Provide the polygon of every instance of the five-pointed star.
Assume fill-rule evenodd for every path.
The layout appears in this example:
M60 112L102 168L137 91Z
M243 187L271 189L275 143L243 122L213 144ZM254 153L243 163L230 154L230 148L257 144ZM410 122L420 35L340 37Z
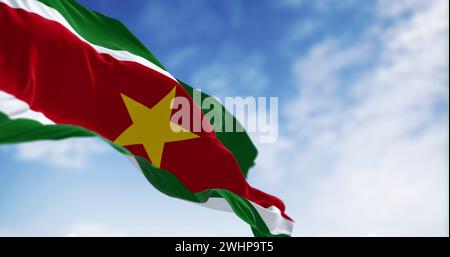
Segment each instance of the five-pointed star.
M173 98L175 97L176 87L174 87L171 91L158 102L153 108L149 108L121 93L121 95L132 120L133 124L124 131L114 142L122 146L136 145L139 144L143 145L153 165L160 168L165 143L186 140L196 138L199 136L170 121L172 112L171 103ZM175 129L181 132L174 132L174 127Z

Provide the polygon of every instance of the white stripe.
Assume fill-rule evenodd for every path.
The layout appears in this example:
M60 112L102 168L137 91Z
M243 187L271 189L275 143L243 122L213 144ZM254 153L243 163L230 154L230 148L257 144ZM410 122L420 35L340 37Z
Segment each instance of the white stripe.
M92 47L99 53L108 54L117 59L123 61L128 61L135 62L154 70L176 81L176 80L171 74L164 70L159 67L153 63L141 57L128 52L127 51L115 50L110 49L90 43L78 34L58 11L40 2L33 0L0 0L0 2L8 5L13 8L23 9L29 12L34 13L46 19L51 20L57 22L63 26L75 35L82 41L88 43Z
M29 105L25 102L16 98L16 97L12 95L0 90L0 111L8 116L12 119L17 119L22 118L31 119L39 122L45 125L51 125L55 123L46 117L43 113L34 111L30 109Z
M294 223L291 221L285 218L281 215L281 211L276 207L272 206L268 208L265 208L255 203L250 202L255 208L258 212L266 224L271 233L275 235L279 234L283 234L291 236L293 231Z
M257 211L264 222L267 226L269 230L272 234L277 235L282 234L291 236L293 231L294 223L291 221L285 218L281 215L281 211L276 207L272 206L268 208L265 208L253 202L249 201ZM198 204L199 205L210 208L223 211L232 212L233 211L226 200L222 198L209 198L207 202Z

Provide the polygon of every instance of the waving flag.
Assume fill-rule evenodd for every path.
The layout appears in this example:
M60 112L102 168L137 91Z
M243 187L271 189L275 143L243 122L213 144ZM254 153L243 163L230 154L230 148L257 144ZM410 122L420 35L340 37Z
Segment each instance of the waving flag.
M172 121L174 99L179 96L187 99L192 107L191 121L204 118L204 112L193 99L194 89L175 79L145 47L118 21L89 10L71 0L0 0L0 31L2 35L0 41L0 144L49 139L57 140L72 137L86 137L99 136L133 161L156 188L167 195L187 200L212 208L232 211L250 225L256 236L291 235L293 222L285 213L285 206L279 199L250 186L245 179L246 174L256 158L256 150L245 132L217 132L206 130L194 131L191 126L184 127ZM239 126L238 122L222 107L224 119L231 118Z

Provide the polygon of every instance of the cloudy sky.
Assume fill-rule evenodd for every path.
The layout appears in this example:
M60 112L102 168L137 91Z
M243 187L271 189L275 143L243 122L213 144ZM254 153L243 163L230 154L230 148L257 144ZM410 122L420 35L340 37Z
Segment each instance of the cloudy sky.
M287 206L287 213L296 220L295 236L381 235L392 236L448 236L449 210L449 127L448 112L449 104L448 45L449 41L448 0L398 0L344 1L263 0L123 1L115 0L82 1L87 6L124 22L175 76L215 96L279 96L279 139L274 144L258 144L259 158L248 179L252 184L283 199ZM251 230L233 214L219 212L165 196L154 189L130 162L98 140L76 139L57 142L42 142L10 146L0 146L0 235L61 236L67 235L196 236L251 236Z

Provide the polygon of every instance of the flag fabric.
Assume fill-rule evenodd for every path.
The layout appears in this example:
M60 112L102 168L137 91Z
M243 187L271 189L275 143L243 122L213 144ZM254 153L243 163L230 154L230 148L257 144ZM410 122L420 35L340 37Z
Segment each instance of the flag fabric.
M0 0L0 145L40 140L57 140L74 137L100 137L127 157L139 168L150 183L160 191L170 196L194 202L207 207L233 212L250 225L255 236L290 236L293 228L293 221L285 212L285 207L282 201L249 185L246 179L247 172L253 166L257 153L256 149L245 132L216 132L209 130L193 131L191 126L183 127L172 120L172 104L174 97L185 97L193 108L190 126L197 119L203 120L205 111L192 99L195 89L173 77L155 57L120 22L92 11L71 0ZM237 127L242 125L222 107L223 119L231 118Z

